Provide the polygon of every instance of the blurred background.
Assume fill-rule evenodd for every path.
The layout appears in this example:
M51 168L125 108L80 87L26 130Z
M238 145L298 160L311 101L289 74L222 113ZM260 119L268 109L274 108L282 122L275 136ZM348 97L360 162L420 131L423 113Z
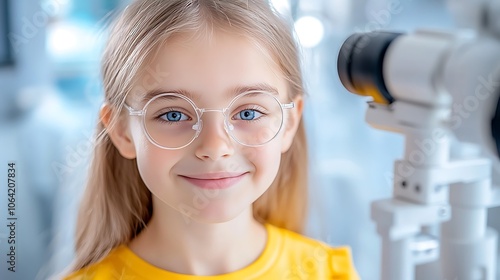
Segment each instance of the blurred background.
M99 75L99 59L106 32L103 28L113 10L123 8L129 1L119 0L0 0L0 190L0 279L46 279L49 275L62 269L72 258L73 234L76 212L85 177L88 160L92 150L92 135L102 97ZM310 207L307 234L330 244L351 246L356 266L363 279L379 279L380 241L369 213L370 201L391 196L393 161L403 153L403 140L401 136L372 129L364 121L366 100L348 93L341 85L337 74L336 61L341 44L352 33L379 30L413 31L417 28L453 29L455 25L444 0L271 0L277 10L293 20L297 36L302 47L303 67L308 94L305 118L307 125L311 155ZM9 230L4 224L7 220L7 163L16 163L16 273L8 272L7 253Z

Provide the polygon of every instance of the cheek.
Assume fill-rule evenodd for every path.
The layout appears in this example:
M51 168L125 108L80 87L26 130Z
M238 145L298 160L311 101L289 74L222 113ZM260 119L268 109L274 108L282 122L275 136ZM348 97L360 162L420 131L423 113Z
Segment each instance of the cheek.
M161 149L151 144L140 146L137 152L137 165L142 179L150 191L157 194L164 189L163 184L168 183L164 180L168 179L171 170L175 163L179 161L182 156L180 152Z
M174 159L176 154L169 150L165 150L157 147L148 140L142 128L141 123L138 121L132 123L131 126L132 137L136 151L136 157L138 169L142 179L150 191L155 192L155 186L158 185L162 177L168 176L168 173L171 168L172 162L166 159Z
M255 183L259 188L263 188L267 189L271 184L274 180L276 176L279 169L281 159L280 146L281 143L278 141L273 141L261 147L254 148L247 152L246 156L248 160L252 163L255 169Z

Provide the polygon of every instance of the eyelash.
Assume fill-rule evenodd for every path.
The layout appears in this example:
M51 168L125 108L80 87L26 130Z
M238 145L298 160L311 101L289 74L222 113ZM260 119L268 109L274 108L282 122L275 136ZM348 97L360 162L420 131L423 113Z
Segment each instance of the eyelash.
M262 116L254 120L245 120L248 121L256 121L260 120L263 116L266 116L265 110L261 107L257 105L248 105L248 107L240 110L237 110L237 113L233 114L233 117L230 118L234 120L234 116L241 113L242 111L249 110L255 111L261 114Z
M154 118L154 120L164 123L171 124L177 123L174 121L167 121L162 119L162 117L170 112L178 112L188 117L188 120L193 120L193 118L188 114L184 112L183 111L182 109L168 108L163 110L165 111L164 112L158 113Z

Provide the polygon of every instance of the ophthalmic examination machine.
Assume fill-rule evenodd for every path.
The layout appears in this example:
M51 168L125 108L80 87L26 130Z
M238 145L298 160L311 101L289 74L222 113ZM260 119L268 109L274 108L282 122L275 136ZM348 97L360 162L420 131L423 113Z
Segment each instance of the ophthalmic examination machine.
M365 119L373 127L402 134L405 138L404 157L394 163L393 194L391 198L376 201L371 204L371 217L375 222L382 241L381 280L406 280L419 278L416 267L431 263L436 268L420 279L473 280L496 280L497 248L497 232L487 225L488 208L499 206L500 200L500 159L500 0L450 0L447 5L461 27L451 32L432 30L421 30L408 34L378 31L351 35L342 45L338 58L338 70L341 82L349 92L371 97Z

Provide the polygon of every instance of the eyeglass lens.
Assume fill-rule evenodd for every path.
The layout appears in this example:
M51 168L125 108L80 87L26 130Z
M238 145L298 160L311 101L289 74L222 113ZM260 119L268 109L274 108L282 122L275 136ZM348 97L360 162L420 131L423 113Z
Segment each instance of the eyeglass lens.
M283 118L281 105L274 97L267 93L259 92L252 92L240 96L232 102L225 112L226 128L231 137L238 142L244 145L253 146L261 145L270 141L276 136L281 128ZM151 139L159 145L166 148L178 148L190 143L197 135L198 114L195 108L186 98L173 94L165 94L156 97L148 103L145 109L144 122L145 128Z

